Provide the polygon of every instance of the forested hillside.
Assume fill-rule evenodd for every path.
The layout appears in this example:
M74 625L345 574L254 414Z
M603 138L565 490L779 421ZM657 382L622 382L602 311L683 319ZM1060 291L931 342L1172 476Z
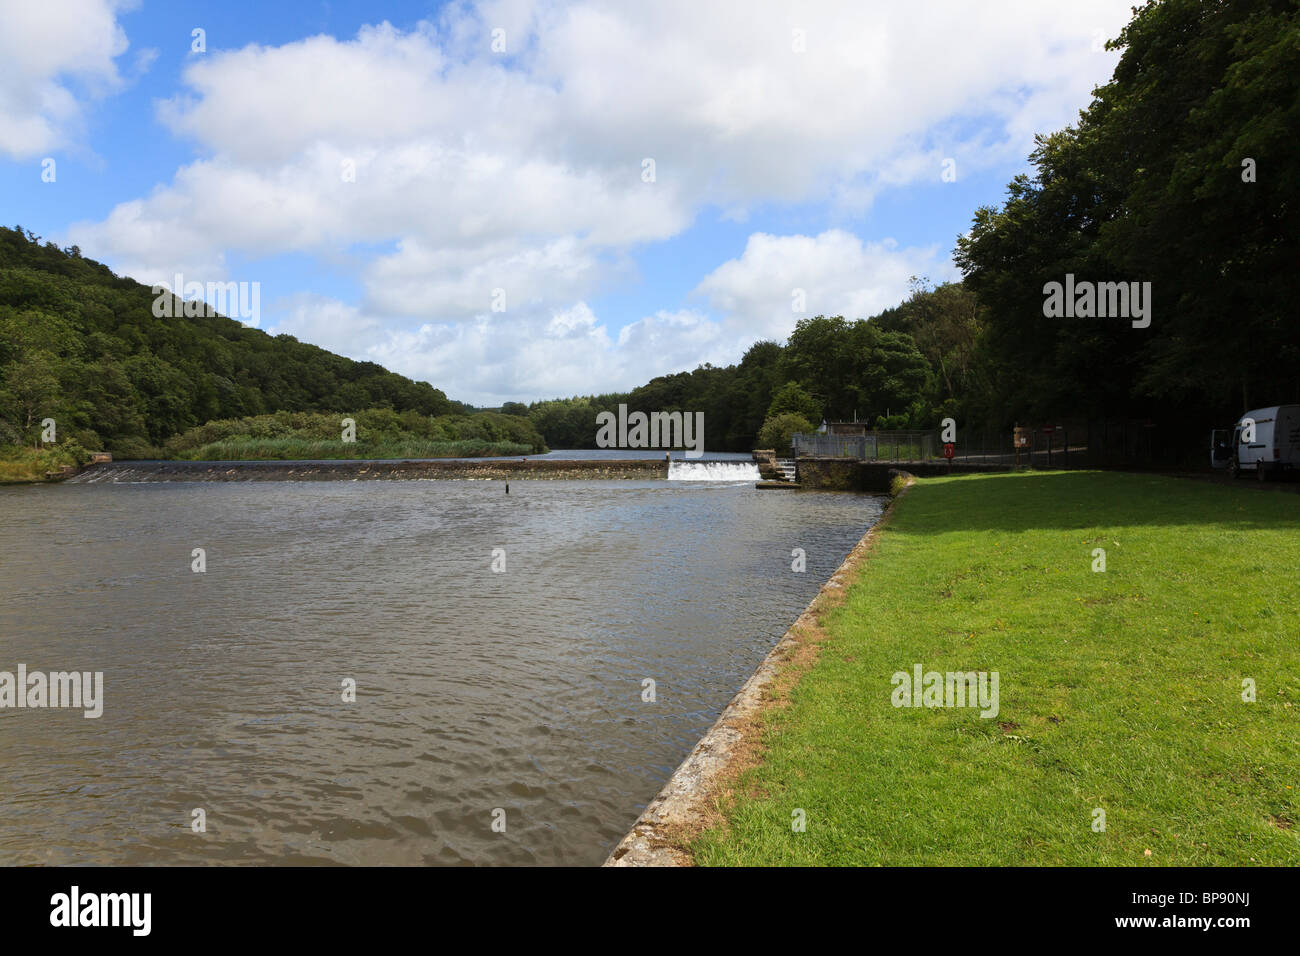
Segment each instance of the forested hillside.
M429 416L468 412L469 407L448 400L443 391L390 372L373 363L354 361L284 335L274 336L221 316L158 318L152 312L152 289L131 279L116 276L105 265L83 257L75 247L64 250L25 231L0 227L0 444L33 444L42 418L55 418L60 440L72 439L89 449L105 448L120 457L151 455L170 437L211 420L234 419L279 411L353 411L379 407Z

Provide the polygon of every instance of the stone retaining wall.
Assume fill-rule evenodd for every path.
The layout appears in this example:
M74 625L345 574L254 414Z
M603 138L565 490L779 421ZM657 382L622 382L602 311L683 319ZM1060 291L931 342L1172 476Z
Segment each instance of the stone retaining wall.
M917 477L931 477L949 474L977 472L1002 472L1014 470L1010 465L983 464L958 462L946 463L872 462L846 458L802 457L797 460L797 479L804 488L811 488L879 493L889 493L894 474L903 469Z
M746 745L746 735L758 736L753 719L769 703L768 691L794 655L804 629L816 626L825 607L843 596L874 541L891 516L897 497L876 521L723 711L602 864L609 867L690 866L692 861L680 842L680 834L694 830L707 804L717 798L718 793ZM894 470L905 479L911 479L907 471Z

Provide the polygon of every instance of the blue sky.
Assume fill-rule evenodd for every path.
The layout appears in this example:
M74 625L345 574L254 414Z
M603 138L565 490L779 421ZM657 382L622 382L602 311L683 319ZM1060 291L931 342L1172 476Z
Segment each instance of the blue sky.
M657 374L736 361L759 338L783 339L803 314L867 316L904 298L910 274L952 279L951 249L978 205L1000 203L1009 177L1024 169L1033 134L1071 123L1116 59L1097 47L1127 20L1127 1L1055 5L1017 0L977 8L956 0L851 4L742 2L633 4L494 0L478 3L116 3L109 0L55 0L0 11L0 187L6 218L142 281L257 282L262 308L249 322L432 382L453 397L482 404L630 388ZM191 50L193 29L204 29L205 51ZM54 182L41 181L46 159L56 162Z

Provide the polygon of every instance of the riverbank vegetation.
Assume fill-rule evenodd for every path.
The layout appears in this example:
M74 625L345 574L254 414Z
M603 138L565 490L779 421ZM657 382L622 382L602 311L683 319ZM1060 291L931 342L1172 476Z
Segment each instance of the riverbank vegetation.
M74 442L65 442L59 444L35 448L28 446L0 445L0 484L13 483L24 483L45 480L47 476L56 475L65 469L78 469L90 460L90 453Z
M524 418L494 413L429 417L414 411L398 413L390 409L372 409L345 416L324 413L288 412L231 420L215 421L188 430L168 440L159 457L193 460L254 460L410 458L509 456L546 452L543 440Z
M1300 495L1138 474L1033 472L921 480L901 499L841 606L829 614L817 662L764 719L762 762L742 774L722 822L693 844L696 862L721 865L1300 865L1300 754L1294 745L1300 710L1300 676L1295 669L1300 569ZM999 672L997 716L982 718L977 708L892 706L895 673L913 674L918 665L926 672ZM797 810L806 817L806 832L791 828Z

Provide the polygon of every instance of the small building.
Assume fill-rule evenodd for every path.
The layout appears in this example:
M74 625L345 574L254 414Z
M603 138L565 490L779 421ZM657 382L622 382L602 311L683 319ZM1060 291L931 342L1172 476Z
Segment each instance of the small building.
M111 453L102 451L100 452L91 452L90 462L93 464L98 463L105 463L113 461Z
M868 423L855 421L849 422L826 422L824 419L817 432L839 437L865 437L868 432Z

